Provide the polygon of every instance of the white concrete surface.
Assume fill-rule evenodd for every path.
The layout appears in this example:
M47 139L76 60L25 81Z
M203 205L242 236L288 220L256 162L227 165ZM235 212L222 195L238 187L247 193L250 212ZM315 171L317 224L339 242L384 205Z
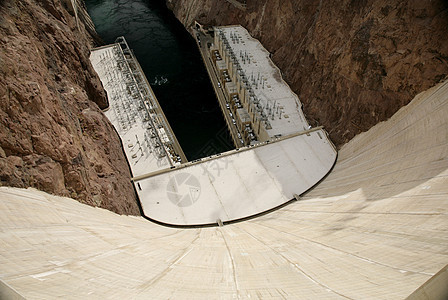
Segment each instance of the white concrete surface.
M417 289L409 296L405 300L423 300L444 299L448 299L448 265L447 265L438 272L438 273L433 276L421 286Z
M215 27L215 47L219 47L221 55L230 67L229 72L237 74L234 78L242 83L244 75L251 90L259 101L263 112L272 128L267 130L269 137L273 137L277 135L287 135L308 129L309 125L302 111L302 105L298 97L290 88L283 79L280 71L271 60L268 52L259 41L252 37L245 28L239 25L233 25L231 26L225 26ZM241 69L238 72L236 61ZM232 59L230 50L235 55Z
M140 187L137 191L140 199L145 216L160 222L173 225L199 225L230 221L252 216L274 208L294 199L294 195L299 195L309 189L327 174L336 160L336 152L323 130L319 130L308 133L247 150L232 151L230 155L217 156L216 158L137 181Z
M188 229L173 229L154 224L140 217L120 216L105 210L83 205L71 199L52 196L39 191L0 187L0 280L28 299L280 299L404 299L445 266L448 258L448 82L418 96L387 121L358 136L341 149L335 167L328 177L302 199L275 212L247 221L221 227Z
M165 127L158 127L163 125L163 117L156 110L158 103L150 87L148 87L148 95L143 95L141 90L137 92L138 99L134 99L130 93L129 88L126 84L126 79L125 68L118 68L120 57L114 49L120 47L117 43L103 47L92 49L90 59L92 64L99 76L108 95L109 105L109 109L104 113L114 126L122 140L124 151L128 159L133 175L137 176L176 165L180 164L165 145L173 142L167 134ZM144 96L148 97L148 101L144 102Z

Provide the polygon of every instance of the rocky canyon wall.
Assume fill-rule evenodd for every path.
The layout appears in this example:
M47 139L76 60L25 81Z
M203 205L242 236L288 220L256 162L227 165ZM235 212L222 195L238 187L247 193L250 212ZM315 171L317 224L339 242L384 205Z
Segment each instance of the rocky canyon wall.
M108 106L107 99L99 79L89 62L89 49L93 43L92 24L87 22L88 18L81 1L74 1L80 5L74 9L70 0L5 0L0 3L0 184L18 187L34 187L44 191L60 195L69 196L89 205L103 207L122 214L140 214L131 182L131 175L117 135L112 126L100 110Z
M324 125L334 142L339 146L345 143L357 134L388 118L420 92L427 89L445 78L448 73L448 2L439 0L433 1L402 1L344 0L334 1L300 0L248 0L246 9L242 10L227 0L167 0L167 5L188 29L195 20L205 25L220 25L241 24L272 53L272 59L282 71L285 79L301 99L308 119L312 125Z

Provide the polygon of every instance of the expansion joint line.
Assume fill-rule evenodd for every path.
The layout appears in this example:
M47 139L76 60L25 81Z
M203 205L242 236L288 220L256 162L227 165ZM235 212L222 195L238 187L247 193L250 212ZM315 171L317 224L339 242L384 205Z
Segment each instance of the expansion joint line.
M236 266L234 261L233 256L229 247L226 239L222 231L224 229L220 227L219 230L220 233L226 246L227 251L232 264L233 277L235 286L235 288L237 295L237 299L240 299L240 290L237 278L236 271Z
M327 248L332 250L364 261L393 269L398 271L401 272L405 271L406 272L428 276L432 276L435 274L430 273L414 271L406 270L393 266L383 263L376 261L348 252L342 250L325 244L320 242L309 239L302 236L294 235L288 232L283 231L279 231L280 233L293 236L294 238L298 238L306 241L312 243L319 245L324 248ZM271 227L258 223L257 224L257 225L271 229L273 229Z
M266 247L273 251L274 253L282 258L287 261L287 262L301 273L310 280L321 287L338 295L344 298L349 299L354 299L340 293L321 282L318 281L308 274L301 268L300 268L298 264L293 262L275 249L263 241L253 235L244 229L241 228L239 229L243 231L257 241L261 243Z
M141 285L142 291L137 294L138 295L142 294L148 288L149 288L158 282L169 273L172 268L180 261L190 252L193 250L192 244L193 246L198 239L199 239L202 229L198 229L198 231L196 237L190 242L188 246L183 249L182 253L181 253L164 269L157 275L146 283Z

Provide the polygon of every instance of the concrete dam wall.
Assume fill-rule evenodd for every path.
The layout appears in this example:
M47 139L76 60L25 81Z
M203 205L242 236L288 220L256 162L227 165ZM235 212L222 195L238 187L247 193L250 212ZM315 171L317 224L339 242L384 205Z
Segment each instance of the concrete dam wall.
M106 210L88 206L71 199L54 196L32 189L0 188L0 278L11 295L19 294L28 299L61 297L65 299L96 298L122 299L127 298L155 299L180 298L252 298L337 299L341 298L370 299L403 299L412 293L445 266L448 260L448 239L446 233L448 222L447 190L448 182L448 81L416 96L412 102L398 111L391 119L358 136L340 150L337 163L328 177L301 199L273 213L248 221L219 227L183 230L159 226L139 217L121 216ZM436 296L443 299L443 290Z
M386 122L379 124L342 147L336 165L327 178L297 201L272 213L243 222L207 228L177 229L157 225L139 217L118 214L139 214L128 166L118 136L102 111L109 105L103 87L88 58L93 44L91 25L79 0L5 0L0 3L0 236L0 299L27 299L222 298L315 298L400 299L408 296L446 299L446 289L439 288L445 277L448 248L447 233L448 83L444 82L419 95ZM242 9L235 6L236 1L169 1L180 20L189 27L195 19L204 24L243 24L266 45L293 88L304 101L306 115L327 127L340 146L356 134L389 117L416 94L438 83L447 73L446 4L442 1L421 3L380 1L347 2L342 5L321 5L321 1L303 1L292 9L292 1L282 1L286 10L279 10L277 1L251 1Z

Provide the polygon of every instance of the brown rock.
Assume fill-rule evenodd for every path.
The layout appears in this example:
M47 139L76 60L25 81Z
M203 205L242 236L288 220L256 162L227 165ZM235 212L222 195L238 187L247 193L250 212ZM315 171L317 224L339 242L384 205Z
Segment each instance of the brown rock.
M64 178L63 171L61 165L52 160L51 158L34 154L33 155L25 156L23 159L26 166L26 173L29 177L29 181L30 185L44 191L61 195L68 195L65 189Z
M81 21L77 27L75 19L58 0L33 1L29 0L5 0L0 5L0 184L21 187L33 187L59 195L72 196L81 202L110 209L116 212L126 214L139 214L136 198L130 179L130 172L116 133L100 109L107 107L107 99L98 77L91 66L89 59L89 49L92 44L92 39Z

